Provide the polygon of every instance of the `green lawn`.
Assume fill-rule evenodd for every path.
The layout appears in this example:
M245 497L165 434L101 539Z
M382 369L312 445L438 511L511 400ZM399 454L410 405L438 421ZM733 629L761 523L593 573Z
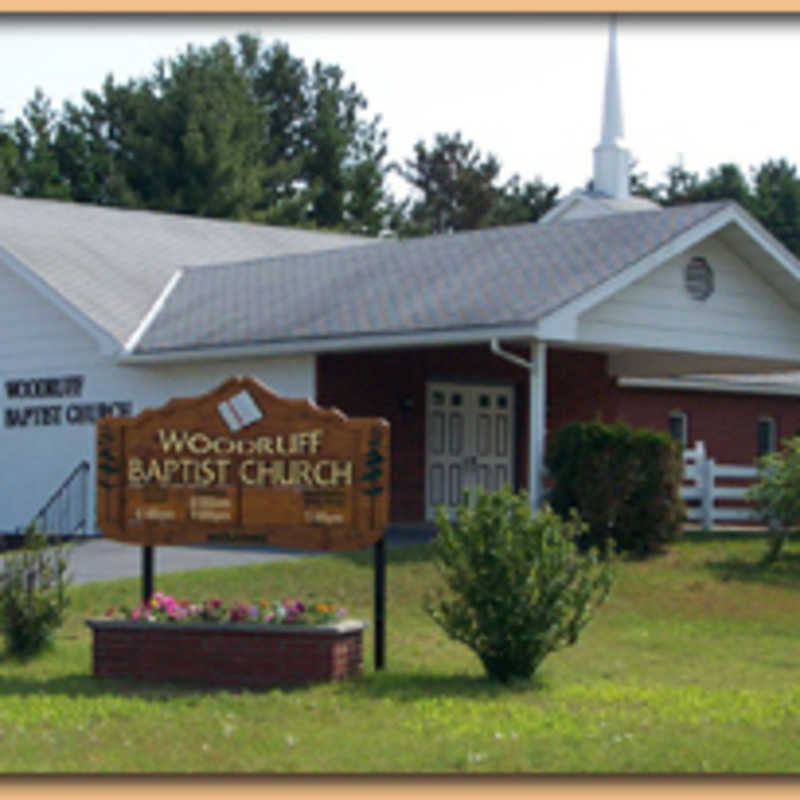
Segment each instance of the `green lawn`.
M800 547L790 545L782 562L768 570L757 566L764 542L740 537L708 542L697 537L650 561L620 563L612 596L575 646L548 657L534 683L506 688L485 681L477 660L465 647L449 641L420 609L424 590L439 583L424 545L388 549L387 668L377 675L372 669L372 630L366 631L365 677L344 683L285 691L237 692L93 679L90 673L90 638L83 619L102 615L108 606L135 602L140 587L137 579L71 588L71 613L52 651L23 665L6 658L0 661L0 770L4 772L447 772L796 772L800 767ZM370 551L277 564L158 576L157 588L180 596L254 599L313 594L343 602L355 617L371 619L372 584Z

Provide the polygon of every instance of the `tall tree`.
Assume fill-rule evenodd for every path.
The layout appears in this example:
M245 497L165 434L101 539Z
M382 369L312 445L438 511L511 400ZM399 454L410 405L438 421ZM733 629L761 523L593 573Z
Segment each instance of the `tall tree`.
M255 206L260 215L275 223L296 224L306 220L307 203L301 193L303 183L304 127L309 111L307 92L308 71L303 60L293 57L285 44L278 42L262 50L260 39L244 33L237 38L240 65L246 76L251 95L260 112L260 161L264 165L260 197Z
M19 153L12 132L12 128L2 122L2 111L0 111L0 194L7 194L12 193L19 179Z
M559 191L559 185L548 185L537 175L534 180L522 183L518 175L514 175L502 188L501 193L487 219L487 226L504 225L527 222L535 222L556 204Z
M380 116L366 117L367 101L353 83L346 84L340 67L316 62L309 73L302 61L291 56L286 46L278 42L258 55L258 40L244 36L239 38L240 57L265 121L264 159L266 167L260 216L267 221L280 224L304 224L375 233L380 230L388 199L385 183L386 131L381 127Z
M131 89L123 86L116 87L110 74L105 80L99 92L85 91L83 95L84 105L79 107L69 102L65 103L58 126L54 145L62 177L68 182L72 200L106 205L137 206L142 200L130 186L124 171L134 156L123 149L123 133L129 121L125 113L127 106L123 99Z
M758 169L753 171L754 195L752 205L754 212L761 222L788 248L800 256L800 185L795 166L790 164L785 159L765 161Z
M422 140L415 144L413 157L396 169L418 194L420 198L395 211L393 224L402 235L417 235L474 229L511 223L536 220L555 203L559 187L545 185L538 176L534 181L522 184L517 174L504 184L499 182L501 164L492 153L484 156L472 141L462 139L460 131L453 134L438 133L430 150Z
M68 198L70 193L68 185L61 176L54 144L57 117L50 100L41 89L37 88L32 99L24 107L21 118L17 118L13 125L13 135L19 155L19 178L16 189L24 196L50 198Z
M166 64L161 63L143 93L142 111L149 122L149 135L136 138L136 146L147 160L164 171L157 201L160 207L182 212L218 217L245 218L258 200L262 167L260 160L260 120L258 110L252 101L246 77L238 67L233 50L227 42L220 41L209 48L189 48Z
M150 76L118 85L109 75L98 92L84 91L82 105L66 104L59 118L41 93L28 105L24 119L16 121L12 138L25 166L15 188L34 196L68 196L76 200L204 215L378 233L390 199L385 188L386 133L377 117L366 116L367 101L338 66L316 63L311 71L280 42L264 48L258 38L242 34L233 45L222 39L210 47L188 47L175 58L159 61Z
M387 132L380 127L380 116L368 122L359 122L360 129L355 139L345 163L344 225L350 231L373 235L379 233L385 226L393 201L385 185L386 168L383 164L387 154Z
M431 149L421 140L414 145L413 158L407 159L398 172L422 197L411 205L407 232L419 234L484 228L490 212L501 194L500 188L494 184L500 174L500 165L494 155L483 156L472 141L462 140L460 131L453 134L437 133Z

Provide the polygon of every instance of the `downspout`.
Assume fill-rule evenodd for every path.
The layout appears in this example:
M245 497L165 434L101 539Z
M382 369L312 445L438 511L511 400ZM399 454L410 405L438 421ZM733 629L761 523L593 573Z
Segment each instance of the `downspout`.
M522 367L530 372L535 366L532 361L528 361L513 353L502 349L497 338L492 338L490 341L490 349L492 353L511 362L518 366Z
M498 338L491 338L490 349L492 353L528 371L528 417L529 421L528 430L528 490L531 508L537 509L542 498L542 481L544 474L544 436L546 413L546 343L540 340L531 340L532 357L530 361L501 348Z

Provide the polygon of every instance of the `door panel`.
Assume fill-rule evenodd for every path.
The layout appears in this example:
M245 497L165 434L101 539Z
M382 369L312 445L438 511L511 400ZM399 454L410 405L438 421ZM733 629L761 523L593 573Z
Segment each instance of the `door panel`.
M476 468L475 483L487 491L496 491L509 481L510 471L510 451L507 434L510 424L510 409L513 403L513 390L509 387L474 387L475 422L475 445Z
M489 491L494 491L506 484L513 484L513 449L511 439L514 393L511 387L438 382L428 384L426 399L426 517L433 520L435 506L442 505L451 513L462 500L464 491L480 486Z

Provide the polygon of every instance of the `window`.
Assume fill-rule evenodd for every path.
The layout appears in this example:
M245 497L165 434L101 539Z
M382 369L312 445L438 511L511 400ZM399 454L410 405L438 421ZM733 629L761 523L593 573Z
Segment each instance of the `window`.
M768 417L759 417L757 424L757 454L760 457L776 450L777 443L776 430L776 424L774 418Z
M670 435L678 441L685 447L688 442L688 422L687 413L680 411L674 411L669 413L668 422L668 431Z

